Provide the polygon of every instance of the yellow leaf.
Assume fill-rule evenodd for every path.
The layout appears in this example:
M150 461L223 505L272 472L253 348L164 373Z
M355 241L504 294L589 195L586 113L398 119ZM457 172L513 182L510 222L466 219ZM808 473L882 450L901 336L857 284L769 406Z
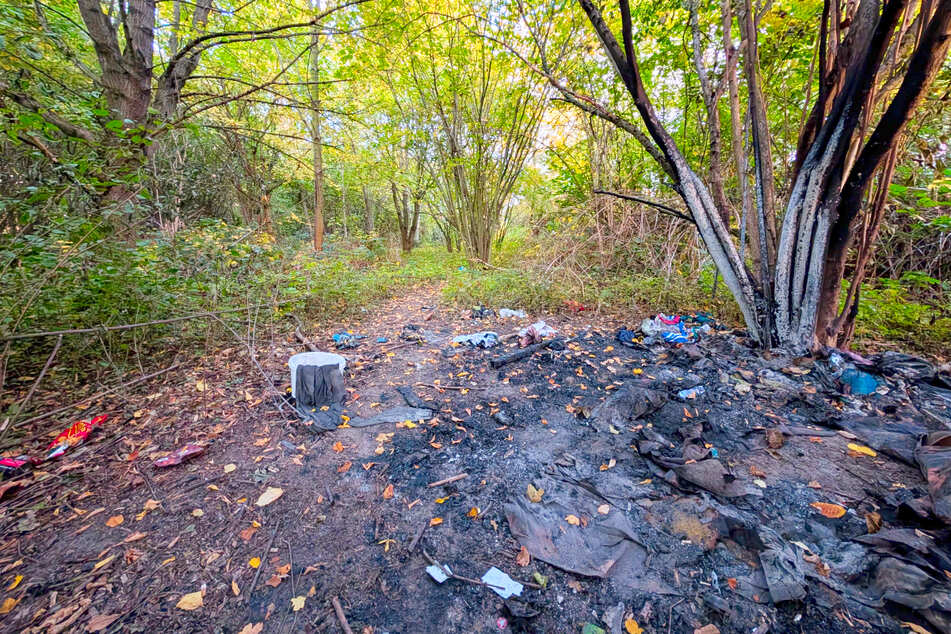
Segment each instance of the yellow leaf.
M195 382L195 387L197 391L202 392L204 391L206 386L204 381L203 380L199 380Z
M337 470L338 473L346 473L350 469L352 465L352 461L347 461L341 465Z
M225 473L231 473L235 471L236 469L236 465L232 463L226 464L223 469Z
M839 518L845 515L846 509L840 505L822 502L815 502L809 505L817 510L825 517L834 519Z
M921 626L911 622L901 622L900 624L902 627L906 627L916 634L931 634L930 631Z
M23 575L18 574L17 576L16 574L14 581L8 586L8 590L12 590L16 588L20 583L24 577L23 576Z
M106 522L106 526L111 527L115 527L121 525L124 521L124 517L121 515L116 515L109 518Z
M336 441L332 447L333 451L337 453L344 451L344 447L341 441Z
M235 596L237 596L240 594L240 590L235 580L232 580L231 585L232 591Z
M0 606L0 615L4 615L7 614L13 610L19 602L19 599L15 599L11 597L7 597Z
M249 623L244 626L237 634L260 634L263 629L263 622L261 623L253 624Z
M478 517L480 510L478 507L472 507L467 514L467 516L471 518L475 518Z
M191 514L194 517L198 518L203 517L204 513L202 509L194 509Z
M387 500L394 498L394 486L390 482L384 490L382 494L383 499Z
M432 526L430 527L439 525L443 523L443 519L440 517L435 517L431 519L429 525Z
M626 630L628 634L643 634L643 630L637 623L634 619L629 618L625 620L624 625Z
M853 452L871 457L876 457L877 453L872 449L866 446L855 443L848 443L847 448Z
M528 499L534 503L540 503L544 493L544 489L537 489L530 483L529 483L526 490Z
M306 601L306 596L298 596L291 599L291 602L294 612L301 610L303 608Z
M442 504L446 502L449 498L450 497L441 497L435 499L435 503L440 504Z
M580 525L580 521L578 517L572 514L570 514L565 517L565 521L571 525L577 526Z
M256 569L260 566L261 562L260 558L258 557L254 557L249 560L249 566Z
M282 496L283 492L282 488L268 487L264 493L263 492L256 502L256 505L260 507L267 506Z
M100 561L94 566L93 571L98 570L104 567L110 563L116 558L116 554L109 557Z
M201 591L198 591L189 593L182 596L176 605L177 608L188 611L194 610L203 606L203 596Z

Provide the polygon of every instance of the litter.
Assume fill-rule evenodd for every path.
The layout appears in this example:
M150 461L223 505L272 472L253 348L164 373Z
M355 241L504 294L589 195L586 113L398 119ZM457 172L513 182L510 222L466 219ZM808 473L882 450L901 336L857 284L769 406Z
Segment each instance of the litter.
M677 398L680 400L685 401L689 399L694 399L704 394L706 390L704 386L700 385L692 388L682 390L677 393Z
M185 461L203 453L206 449L206 446L194 444L187 444L166 456L154 461L153 465L158 468L163 468L178 465Z
M435 565L428 565L425 570L437 583L441 584L448 579L452 573L451 568L447 565L442 567ZM447 571L449 575L446 574Z
M349 349L357 347L359 340L365 339L367 336L357 334L347 331L343 331L331 335L337 349Z
M81 420L74 423L68 428L59 434L47 448L47 455L45 459L48 460L62 456L69 448L82 444L94 428L102 424L109 417L106 415L100 415L88 420Z
M547 337L552 337L558 334L556 330L543 321L539 321L526 328L521 329L518 334L519 338L519 345L523 348L535 343L540 343Z
M403 327L400 335L400 339L406 341L420 343L437 343L442 339L436 333L430 330L424 329L420 326L415 324L408 324Z
M483 332L466 335L461 335L456 337L452 340L454 344L466 345L474 347L488 348L493 347L499 344L499 337L497 333L490 331Z
M522 310L514 310L506 308L503 308L498 311L499 318L526 318L527 316L526 312Z
M868 395L874 393L879 386L878 380L870 374L855 368L849 368L842 371L839 378L845 388L849 388L847 393L855 395Z
M625 328L620 328L616 336L617 340L624 345L630 347L635 347L635 344L640 343L640 340L636 332Z
M389 340L385 337L377 337L376 342L381 344L389 342L387 341Z
M481 319L496 316L496 311L480 305L479 306L473 307L470 316L473 319Z
M507 599L514 595L521 596L523 585L515 581L507 574L495 567L491 567L481 578L494 592L504 599Z

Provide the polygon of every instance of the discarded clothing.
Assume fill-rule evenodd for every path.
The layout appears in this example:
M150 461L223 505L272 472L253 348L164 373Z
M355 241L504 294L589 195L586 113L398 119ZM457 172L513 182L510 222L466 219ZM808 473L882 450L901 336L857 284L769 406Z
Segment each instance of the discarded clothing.
M622 344L629 347L635 347L639 343L639 339L637 333L631 330L625 328L621 328L616 335L617 340Z
M651 389L648 381L630 381L614 392L602 403L595 407L591 414L595 426L601 431L608 431L611 426L619 429L639 418L658 409L666 403L668 399L666 391Z
M475 347L488 348L496 346L499 342L499 338L497 333L490 331L483 332L466 335L461 335L454 338L453 343Z
M506 308L501 308L498 312L499 317L504 318L526 318L527 316L526 312L522 310L514 310Z
M349 420L348 424L352 427L366 427L386 423L399 423L407 420L412 421L417 421L431 418L434 412L430 409L408 407L395 407L371 417L364 418L356 417Z
M935 515L947 523L951 523L951 436L951 432L936 432L928 434L921 439L915 451L915 457L923 475L926 479Z
M343 403L346 397L346 392L344 388L343 377L338 365L303 365L297 367L295 396L298 409L308 410L324 406Z
M539 321L534 323L530 326L519 331L519 345L523 348L535 343L539 343L547 337L551 337L557 334L557 331L548 325L543 321Z
M894 351L886 351L871 358L878 372L886 376L897 376L913 382L920 382L929 383L935 379L936 371L931 364L923 359Z
M420 343L436 343L441 339L436 333L431 330L424 329L418 325L412 324L408 324L402 328L400 336L401 340Z

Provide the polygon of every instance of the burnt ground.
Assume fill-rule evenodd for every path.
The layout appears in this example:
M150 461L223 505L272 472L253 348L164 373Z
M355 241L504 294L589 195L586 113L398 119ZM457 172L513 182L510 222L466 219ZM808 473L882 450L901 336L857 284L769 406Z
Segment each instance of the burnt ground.
M882 453L849 450L860 439L835 429L843 416L865 414L897 420L906 415L937 430L947 427L948 405L914 401L915 389L897 379L869 397L847 397L828 387L818 362L762 357L739 334L720 332L691 347L627 348L614 339L620 322L585 312L544 316L567 344L493 370L488 360L517 349L514 340L491 350L451 347L452 335L489 329L508 334L533 320L471 319L468 312L438 307L438 289L424 289L394 300L365 322L303 329L323 349L340 325L369 336L348 357L346 415L356 419L406 404L396 388L408 385L435 413L429 419L315 433L293 415L282 394L289 386L286 359L303 348L293 335L254 344L263 373L250 362L246 346L236 344L137 387L123 401L105 399L60 421L106 412L112 417L83 445L23 476L0 500L0 573L3 631L341 631L330 600L337 597L354 632L580 632L587 623L612 631L634 631L630 618L646 632L691 632L711 623L723 632L906 631L910 623L938 632L947 607L947 579L931 573L915 601L883 595L881 563L894 544L876 547L854 541L871 530L913 528L932 541L901 561L939 560L928 548L949 543L939 524L903 515L900 503L928 493L920 470ZM428 555L466 578L477 579L491 566L534 585L507 602L485 587L452 578L439 585L425 571ZM793 570L806 596L774 603L779 587L763 573L765 557ZM615 394L650 388L658 398L638 417L618 398L613 409L598 405ZM207 451L178 466L156 469L152 461L187 443L205 444ZM713 485L682 467L718 462L729 473ZM405 324L418 324L441 338L421 345L398 339ZM702 383L707 393L681 402L677 390ZM279 499L261 507L255 503L270 486L283 490ZM813 502L836 504L845 515L826 518ZM528 484L545 491L537 504L526 499ZM463 473L467 477L439 487L428 484Z

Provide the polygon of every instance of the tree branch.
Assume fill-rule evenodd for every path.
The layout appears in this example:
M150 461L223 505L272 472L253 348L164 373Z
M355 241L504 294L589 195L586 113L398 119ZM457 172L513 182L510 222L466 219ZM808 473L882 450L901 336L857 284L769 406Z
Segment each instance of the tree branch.
M692 217L664 204L655 202L650 200L627 194L611 191L598 189L592 191L592 193L610 196L643 204L656 209L667 215L675 217L695 225L696 223Z

